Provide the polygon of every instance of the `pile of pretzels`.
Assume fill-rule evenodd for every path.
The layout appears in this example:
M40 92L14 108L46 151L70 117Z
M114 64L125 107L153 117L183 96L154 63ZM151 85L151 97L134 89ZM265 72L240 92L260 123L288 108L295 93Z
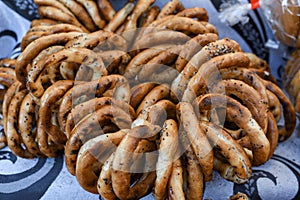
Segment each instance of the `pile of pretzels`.
M0 63L3 103L2 108L4 132L0 138L2 146L8 145L15 154L23 158L44 157L54 157L64 153L67 168L84 189L92 193L98 193L105 199L138 199L152 192L156 199L202 199L205 182L213 180L212 172L215 168L225 179L238 183L244 183L251 177L252 167L265 163L272 155L279 141L284 141L291 135L295 127L296 119L293 105L276 83L270 72L268 64L252 53L243 52L238 43L228 38L220 39L216 28L208 22L208 12L203 8L185 8L179 0L170 1L161 8L153 5L154 0L129 1L119 10L115 10L108 0L35 0L41 18L33 21L21 44L22 52L16 60L3 59ZM277 123L283 114L284 126L278 129Z

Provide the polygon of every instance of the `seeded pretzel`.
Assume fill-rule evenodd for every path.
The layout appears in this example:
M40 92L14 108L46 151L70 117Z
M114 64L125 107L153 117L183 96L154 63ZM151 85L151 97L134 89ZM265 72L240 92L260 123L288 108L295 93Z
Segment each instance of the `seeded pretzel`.
M269 159L270 149L270 144L265 134L261 128L252 116L250 111L244 106L236 100L230 97L224 95L218 94L206 94L206 95L198 97L195 101L196 110L200 110L200 114L203 112L212 110L214 108L222 107L226 109L226 118L230 121L234 121L235 124L240 127L246 132L249 137L252 149L253 155L253 159L252 164L255 166L260 165L264 163Z
M51 19L56 21L60 21L60 22L72 24L79 27L85 32L89 32L89 30L77 20L75 16L72 16L66 13L55 7L49 6L39 6L38 8L38 12L40 17L43 18Z
M206 9L198 7L194 7L192 8L187 8L183 10L176 14L176 16L186 17L191 18L197 18L198 21L208 21L209 17Z
M123 110L121 108L115 107L111 105L108 105L101 108L90 114L79 122L74 128L71 133L69 139L66 144L65 149L66 164L68 169L71 174L75 174L77 154L83 144L94 137L95 137L104 133L101 127L106 124L115 124L119 129L123 129L130 128L132 121L132 116L131 116Z
M109 1L110 0L97 0L97 2L98 6L106 21L111 21L113 18L116 12Z
M157 19L160 19L166 17L164 16L172 15L183 10L184 10L184 6L182 4L179 0L172 0L170 1L164 5L162 9L161 10L161 11L157 17Z
M25 85L26 80L27 76L27 65L31 63L34 58L43 50L49 47L54 45L67 43L70 40L84 33L71 32L69 33L60 33L42 37L34 41L28 45L25 49L18 57L16 67L16 75L18 80Z
M34 0L34 3L38 5L39 7L42 6L49 6L54 7L71 16L74 17L74 15L63 3L59 1L45 0ZM35 26L34 24L33 26Z
M200 128L197 117L191 104L183 102L181 102L176 106L177 110L177 117L180 123L181 128L183 129L186 134L190 144L202 168L202 173L203 171L205 181L208 181L212 179L213 161L213 154L211 145L209 143L204 131Z
M196 77L191 80L192 76L203 76L200 78L210 78L202 71L207 71L211 70L217 72L218 72L216 67L212 65L217 60L223 62L222 57L225 57L226 54L241 51L239 44L236 42L227 38L221 40L217 40L214 42L209 43L205 46L197 53L191 58L178 76L174 80L171 87L172 91L172 98L185 101L182 98L184 93L187 87L189 91L188 85L190 80L193 82ZM219 48L221 45L222 49ZM219 56L223 56L219 58Z
M168 186L168 193L169 193L168 197L170 200L185 199L185 195L183 189L183 181L184 183L183 176L183 169L182 164L180 158L179 158L173 162L172 171L169 181Z
M97 186L98 176L101 171L102 165L107 165L106 163L111 155L112 155L123 138L126 134L126 132L122 130L114 133L109 133L98 136L86 142L80 149L77 160L76 169L76 177L79 183L87 190L93 193L97 193ZM110 169L110 167L107 168Z
M175 156L176 151L178 147L178 130L177 123L172 119L168 119L170 120L166 120L162 128L161 133L159 148L159 153L157 162L156 167L156 177L154 189L154 195L156 199L162 199L162 200L166 199L167 195L167 185L172 172L172 169L173 161L177 159Z
M134 8L134 3L130 2L127 2L125 6L118 11L114 16L107 24L104 28L104 30L114 32L126 21L126 19L130 13L131 13Z
M65 131L69 139L71 132L77 123L81 121L84 117L101 108L107 105L111 105L122 109L126 112L130 114L130 116L135 116L135 112L133 108L128 104L122 101L113 99L114 98L108 97L102 97L98 98L95 98L88 101L86 101L74 107L68 115L66 122L66 126Z
M82 48L68 48L57 52L50 57L47 58L41 62L37 63L36 68L31 68L28 73L27 84L27 88L30 90L31 94L38 98L43 94L46 88L41 84L46 80L47 82L47 76L51 77L56 75L57 69L53 68L53 65L63 62L73 62L82 64L80 68L78 69L76 77L76 81L89 80L95 80L105 75L107 75L107 71L102 60L100 56L88 49ZM82 74L88 70L92 70L92 74L88 77L86 73Z
M79 104L84 102L98 97L102 97L107 90L112 90L112 96L117 100L123 101L129 104L130 98L130 92L129 85L125 77L118 75L110 75L102 77L98 80L90 82L75 85L72 89L65 93L64 97L63 97L59 108L58 117L59 123L63 130L65 130L65 125L68 115L72 108Z

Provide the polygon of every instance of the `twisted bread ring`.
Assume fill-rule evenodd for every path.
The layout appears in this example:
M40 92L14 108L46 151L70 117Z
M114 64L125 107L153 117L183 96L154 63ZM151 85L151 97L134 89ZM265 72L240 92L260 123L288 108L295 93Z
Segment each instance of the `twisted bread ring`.
M240 103L232 98L224 95L218 94L206 94L206 95L195 98L194 104L199 111L200 109L200 114L205 111L209 111L213 109L211 108L224 107L226 110L226 117L228 117L229 121L232 121L240 127L245 130L249 137L252 149L253 155L253 159L252 164L256 166L265 163L269 159L270 149L270 144L265 134L261 128L252 116L250 111L244 106Z
M24 50L18 57L16 65L16 75L18 80L25 85L27 76L27 72L26 68L28 64L30 64L35 57L44 49L48 47L53 46L57 44L64 44L68 42L70 40L82 34L82 33L75 32L72 32L68 33L60 33L42 37L38 39L37 39L28 45Z
M158 159L156 165L156 178L154 188L154 195L156 199L162 199L162 200L166 199L167 195L167 185L172 172L173 159L174 160L175 160L179 159L174 156L177 154L175 154L178 147L178 129L177 124L173 119L169 119L165 121L161 131L161 134L159 146L159 152Z
M97 0L97 2L98 6L106 21L111 21L113 18L116 12L113 7L109 1L110 0Z
M203 8L198 7L194 7L192 8L187 8L177 13L176 16L186 17L191 18L197 18L198 21L207 21L207 23L209 18L207 10Z
M177 117L181 127L184 131L186 134L190 144L202 168L202 171L204 175L204 181L208 181L212 179L213 162L213 154L211 145L210 145L206 136L202 129L200 127L197 117L191 104L183 102L179 102L176 107L177 111ZM183 148L186 149L186 147Z
M185 195L183 189L183 181L184 183L183 176L183 169L182 164L180 158L179 158L173 162L172 171L170 178L169 177L168 190L169 193L168 198L171 200L175 200L180 199L184 200L185 199Z
M160 19L165 17L169 15L173 15L173 14L181 11L184 10L184 6L182 4L179 0L174 0L170 1L164 5L164 6L161 10L158 16L157 15L157 19Z
M63 130L65 130L65 126L68 115L72 108L79 104L97 97L102 97L104 93L108 90L113 90L112 95L116 100L125 101L123 102L129 103L130 99L130 91L128 82L126 78L120 75L110 75L108 76L104 76L97 80L89 82L76 85L67 92L65 94L61 101L59 109L58 116L59 123Z
M97 193L97 186L98 176L101 172L102 164L107 165L107 162L113 162L108 160L113 153L126 134L126 132L122 130L114 133L111 133L100 135L89 140L80 148L78 155L76 167L76 177L79 183L87 190L93 193ZM105 170L112 169L108 165ZM102 186L101 189L102 192Z
M101 135L105 132L100 128L109 121L111 123L115 124L119 129L123 129L130 128L132 121L133 116L131 116L126 112L120 108L111 105L107 105L103 107L90 114L81 120L73 129L70 135L70 137L66 144L65 149L66 166L71 174L75 174L77 154L79 151L81 146L90 139L96 136Z

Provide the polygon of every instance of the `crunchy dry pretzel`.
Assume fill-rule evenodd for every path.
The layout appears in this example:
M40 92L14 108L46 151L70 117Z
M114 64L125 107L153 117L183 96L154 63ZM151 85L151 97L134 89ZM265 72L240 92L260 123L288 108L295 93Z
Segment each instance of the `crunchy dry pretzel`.
M167 49L172 47L172 45L162 45L158 46L152 47L142 51L133 57L132 59L126 67L125 69L124 76L130 80L134 79L135 77L141 69L144 64L145 64L153 58L158 55L163 51Z
M32 27L42 25L44 26L45 25L49 26L47 25L53 25L61 23L55 20L47 19L35 19L31 21L30 27ZM53 2L51 0L49 1Z
M92 32L96 30L97 30L97 26L94 23L91 17L87 11L84 7L83 5L76 1L72 0L57 0L59 1L72 12L77 19L90 31Z
M211 33L218 33L215 27L211 24L207 22L202 21L202 22L197 21L193 19L186 17L175 16L161 23L158 26L154 27L159 30L162 29L169 29L177 31L185 31L188 33L196 35L200 34Z
M172 98L175 99L181 100L184 93L192 77L197 73L197 76L203 76L204 78L208 78L202 71L206 70L210 70L217 71L215 62L224 62L222 58L227 54L242 51L239 45L236 41L228 39L229 38L225 38L221 40L217 40L206 45L197 53L191 58L178 76L174 80L171 87L172 93ZM221 59L217 57L222 56ZM199 74L197 72L200 70Z
M147 10L144 17L141 21L140 27L142 28L146 28L154 21L155 21L160 11L160 8L157 6L152 6L152 7L148 9L148 12Z
M21 104L23 99L27 93L27 90L22 90L17 93L14 96L11 100L6 118L6 131L7 143L12 152L17 155L24 158L32 158L35 156L27 150L27 148L22 145L23 143L21 135L18 132L18 117L20 104Z
M85 7L85 8L89 14L96 26L101 29L105 26L106 22L101 18L98 8L97 3L92 0L75 0L78 2Z
M195 54L205 46L210 43L214 42L218 39L218 35L217 35L213 33L209 33L205 34L200 34L194 37L185 44L181 52L180 52L176 61L176 68L180 73Z
M206 130L206 134L209 140L213 143L216 148L214 150L221 154L227 161L231 166L230 168L225 168L223 169L217 168L220 172L223 177L236 183L244 183L250 178L252 174L251 163L243 149L229 134L220 127L209 122L200 121L200 126Z
M84 48L67 48L69 49L64 49L53 54L49 57L44 60L39 61L35 67L36 68L31 68L28 73L27 83L27 87L31 93L33 95L38 98L43 94L46 88L44 88L46 84L43 84L42 80L43 76L47 80L46 76L50 76L58 70L53 68L53 65L63 62L73 62L82 64L78 70L76 76L76 81L89 80L95 80L105 75L107 75L107 71L102 60L100 56L88 49ZM87 70L85 69L89 69L93 71L91 75L87 76L86 74L82 74Z
M184 6L182 4L179 0L172 0L170 1L164 5L162 9L161 10L161 11L157 17L157 19L160 19L165 17L169 15L172 15L181 11L184 10Z
M137 29L138 18L156 1L154 0L139 0L135 6L132 12L127 19L127 21L124 28L124 31L135 30ZM132 34L130 34L130 38L128 38L130 42L133 39L134 35Z
M0 84L8 88L9 87L16 81L17 81L15 74L15 70L11 68L1 67L0 68Z
M108 20L108 22L112 20L116 12L109 1L110 0L97 0L97 3L101 12L106 20L107 22Z
M123 101L129 104L130 98L130 91L128 82L126 78L120 75L111 75L102 77L98 80L93 81L76 85L65 94L61 102L59 109L58 116L60 127L62 127L62 130L65 130L65 125L68 115L72 108L79 104L97 97L102 97L104 93L108 90L113 90L113 97L117 100Z
M148 79L153 74L159 74L165 67L166 69L170 68L174 69L176 72L177 70L173 68L170 66L177 58L180 52L183 48L185 46L181 45L178 45L165 50L158 55L153 58L148 62L144 65L137 76L137 79L140 81L144 81ZM151 79L148 81L152 81Z
M240 52L236 52L234 53L230 53L218 56L213 58L201 65L201 66L198 71L189 81L186 89L184 92L182 97L182 101L189 102L193 101L196 97L202 94L204 94L208 84L216 80L219 74L219 70L224 68L237 67L241 67L248 66L249 62L248 58L244 53ZM211 75L216 75L214 76Z
M20 106L18 121L18 126L22 139L22 140L28 151L36 156L44 156L44 154L40 151L39 146L36 140L37 130L37 126L36 128L35 124L37 120L36 110L39 108L30 94L27 94L24 98Z
M267 120L267 116L268 106L264 96L261 96L258 91L246 83L242 81L233 79L226 79L228 80L223 80L212 86L211 91L214 93L224 93L225 90L226 95L230 96L234 96L238 98L250 111L253 117L257 122L264 132L265 133L266 133L268 121Z
M131 86L130 93L130 104L136 111L136 109L141 102L145 97L154 87L158 85L157 83L153 82L145 82L136 85L132 87Z
M174 161L172 168L172 172L169 179L168 186L168 194L169 192L168 198L171 200L175 200L180 199L184 200L185 198L184 192L183 189L183 171L182 164L180 158L178 158L178 159Z
M17 79L25 85L27 76L27 65L31 63L34 58L43 50L51 46L53 46L59 44L64 44L70 40L84 33L71 32L69 33L60 33L42 37L34 41L28 45L25 49L18 57L16 65L16 73Z
M196 110L200 110L199 114L205 114L205 111L209 111L215 108L222 107L226 109L226 118L230 121L234 121L235 124L246 131L246 132L249 137L253 153L253 160L252 164L256 166L265 163L269 159L270 149L270 144L265 134L261 128L252 116L250 111L244 106L236 100L230 97L220 94L207 94L196 98L194 103L196 107Z
M149 193L154 184L156 175L155 171L148 171L144 172L143 176L135 185L131 187L130 180L131 174L130 169L133 159L134 152L140 142L141 138L146 138L149 136L155 135L159 132L160 128L154 125L150 126L143 125L137 126L131 129L127 135L123 139L117 148L115 152L115 157L113 161L112 167L113 169L111 175L112 179L112 183L113 189L117 197L121 199L138 199L144 196ZM147 164L151 164L154 160L150 160ZM156 162L156 158L154 161Z
M79 27L85 32L89 32L89 30L78 21L75 16L72 16L55 7L49 6L39 6L38 9L39 16L43 19L44 18L50 19L66 23L72 24Z
M158 102L159 100L166 99L169 97L170 93L170 89L168 85L163 84L161 85L155 86L152 90L148 92L148 93L144 98L139 105L136 110L136 114L138 115L141 111L146 109L146 108L151 106Z
M76 47L83 47L98 51L109 50L117 50L126 51L127 49L127 43L125 39L121 36L108 31L107 31L100 30L95 32L87 34L83 34L69 41L65 46L65 48Z
M6 133L8 131L7 126L7 117L9 110L9 108L11 101L16 94L20 91L25 90L24 85L23 85L18 81L16 81L8 88L4 96L3 102L2 105L2 112L3 118L4 132Z
M205 181L208 181L212 179L213 161L213 153L211 145L210 145L206 136L202 129L200 127L197 117L191 104L183 102L181 102L176 105L177 111L177 117L181 127L186 135L193 150L202 168L204 176ZM185 146L182 148L186 148Z
M0 59L0 67L10 68L15 69L16 61L16 59L6 58L2 58L4 59Z
M77 106L74 107L68 115L65 126L65 133L66 133L68 138L69 138L72 130L78 122L84 118L86 116L97 110L102 108L103 106L110 105L118 107L122 109L126 112L130 114L130 116L135 116L135 112L133 108L127 103L123 102L125 101L116 100L110 97L102 97L98 98L95 98L77 105Z
M128 64L131 60L131 56L125 52L124 51L116 50L108 50L110 51L105 51L97 53L102 57L102 58L107 70L109 74L115 74L113 73L120 74L124 74L125 69Z
M187 41L191 39L190 37L183 33L171 30L161 30L163 31L148 33L150 34L146 34L136 40L132 48L130 48L134 51L138 52L144 49L150 48L158 45L165 44L177 45L186 43Z
M34 3L38 5L39 6L49 6L54 7L69 15L74 17L74 15L61 1L45 0L34 0Z
M56 24L54 25L49 26L45 26L39 25L41 26L36 26L30 29L22 39L21 44L21 49L24 50L30 43L39 38L42 37L53 34L57 33L70 32L83 32L82 29L77 26L70 24Z
M161 126L163 126L163 122L167 119L175 119L176 117L176 105L170 101L164 99L151 106L146 108L144 111L143 109L134 121L133 120L132 127L134 127L140 125L146 125L153 124Z
M283 141L290 137L294 130L296 125L296 116L295 109L292 104L291 102L284 93L278 86L271 82L266 80L263 80L264 84L265 84L267 89L271 92L275 94L279 100L282 106L284 119L284 127L280 128L279 131L279 141Z
M47 89L41 98L40 102L39 117L37 125L37 132L41 131L46 132L54 143L61 144L65 144L67 140L66 136L59 126L55 125L51 123L51 117L53 110L58 110L59 104L56 102L60 102L60 100L69 89L73 87L74 83L74 81L68 80L63 80L55 83Z
M134 3L130 2L127 2L125 6L117 12L114 16L108 23L104 28L104 30L114 32L123 24L128 16L132 11L134 8Z
M266 135L270 143L270 151L269 158L271 158L277 146L279 137L277 125L276 120L271 112L269 110L268 115L268 129Z
M191 18L197 18L198 21L208 21L209 18L207 10L203 8L198 7L195 7L191 8L187 8L183 10L176 14L176 16L186 17Z
M76 177L78 181L84 188L93 193L97 193L97 186L98 176L100 173L103 164L106 165L107 160L115 151L117 147L123 138L126 134L126 132L122 130L117 132L100 135L89 140L80 148L78 155L76 167Z
M130 128L133 116L131 116L126 112L120 108L108 105L101 108L90 114L80 121L73 129L70 135L70 137L66 144L65 149L66 164L68 169L71 174L75 174L77 154L83 144L94 137L102 134L105 132L100 128L108 122L115 124L120 129Z
M189 199L202 199L203 194L204 182L204 178L201 167L199 164L198 160L193 151L192 147L189 143L189 140L185 131L184 130L180 130L180 135L181 147L183 147L184 148L182 153L184 154L182 157L184 164L185 171L184 172L184 190L186 194L186 198Z
M276 95L272 92L268 90L267 89L267 93L269 109L272 113L277 122L280 120L282 111L280 102Z
M112 153L112 155L106 160L101 169L101 170L97 183L97 189L99 194L105 199L110 199L114 200L118 198L117 197L114 192L112 186L111 176L111 172L112 168L111 167L114 157L114 153Z
M167 195L167 185L172 172L172 169L173 161L179 159L174 156L178 147L178 129L177 124L173 119L169 119L165 121L163 126L161 132L159 147L159 153L157 162L156 167L156 177L154 189L154 194L156 199L162 199L162 200L166 199Z

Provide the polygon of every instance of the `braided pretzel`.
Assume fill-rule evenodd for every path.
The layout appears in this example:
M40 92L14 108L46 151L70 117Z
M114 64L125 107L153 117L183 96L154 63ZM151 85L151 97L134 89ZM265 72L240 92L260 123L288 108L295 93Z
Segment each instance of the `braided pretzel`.
M161 11L157 17L157 19L160 19L166 17L166 16L174 14L175 12L179 12L183 10L184 10L184 6L182 4L179 0L173 0L171 1L170 1L164 5L164 6L161 10Z
M183 102L179 102L176 107L177 111L177 117L179 121L182 128L186 134L190 144L199 162L203 172L205 181L208 181L212 179L213 161L213 155L212 148L207 139L204 132L202 130L199 125L197 117L191 104ZM185 146L184 149L186 148Z
M176 151L178 147L178 130L177 123L172 119L167 119L162 127L159 148L159 153L157 162L156 167L156 177L154 189L154 194L156 199L166 199L167 195L167 184L169 180L169 178L172 172L172 164L173 160L177 159L175 156Z
M233 121L246 132L249 137L253 153L253 159L252 164L256 166L264 163L268 160L270 152L270 144L265 134L261 128L252 116L250 111L240 103L232 98L224 95L216 94L208 94L201 97L197 97L194 103L196 107L196 109L200 110L200 114L205 111L209 111L215 108L220 107L224 107L226 110L226 114L229 121Z

